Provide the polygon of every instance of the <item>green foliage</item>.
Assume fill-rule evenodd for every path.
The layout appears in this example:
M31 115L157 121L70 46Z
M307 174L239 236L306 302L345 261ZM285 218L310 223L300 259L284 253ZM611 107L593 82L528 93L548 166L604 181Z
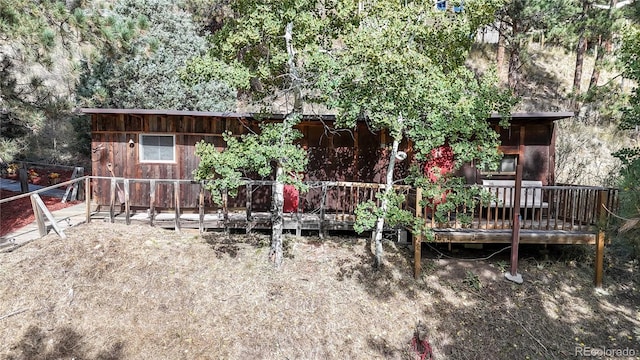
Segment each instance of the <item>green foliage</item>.
M507 114L514 103L510 93L499 88L495 77L491 73L479 78L464 65L472 40L469 36L482 24L493 20L491 15L501 1L476 2L460 14L452 14L435 10L431 3L382 1L364 6L356 17L359 25L342 36L342 47L312 57L312 64L320 70L317 83L324 95L323 100L337 111L338 124L351 128L360 120L366 120L372 129L386 129L395 141L406 138L412 141L417 161L424 161L430 156L432 149L448 144L453 150L457 166L470 162L482 167L498 162L498 135L488 125L486 119L494 112ZM447 201L440 206L438 216L444 221L444 214L465 202L471 204L472 193L460 182L444 176L437 184L430 183L422 174L421 169L415 169L412 178L406 180L414 185L424 187L428 198L437 198L447 193ZM402 219L405 224L411 223L407 215L399 210L395 195L387 195L388 205L387 212L377 208L371 203L362 205L358 217L358 229L371 229L373 215L384 217L388 221Z
M83 79L81 93L87 105L120 108L152 108L185 110L228 111L235 108L235 93L232 87L216 78L199 81L183 82L179 75L179 71L191 58L203 55L206 50L206 39L200 36L189 14L179 9L181 4L166 0L147 0L143 1L119 0L115 5L104 31L105 38L123 43L121 50L110 53L87 64L86 74Z
M290 116L282 122L261 124L259 134L248 134L237 136L227 133L223 135L226 142L226 148L222 150L216 149L214 145L203 141L196 144L196 154L201 160L193 175L195 180L204 181L206 190L211 191L214 202L221 203L223 190L227 190L231 197L237 196L237 189L250 174L257 173L259 177L268 178L274 174L274 162L283 168L283 177L274 179L295 186L299 189L306 190L297 174L303 172L307 164L308 160L305 150L293 142L303 136L298 130L293 128L298 121L298 117Z
M356 220L354 224L354 230L358 233L375 229L377 219L381 217L385 218L386 226L390 228L394 228L399 226L413 228L414 222L414 217L412 213L400 207L406 199L404 195L398 194L391 192L387 194L381 192L376 194L376 198L381 202L385 197L387 200L387 210L385 215L375 202L370 200L360 203L355 210Z
M207 55L194 58L188 61L186 65L179 73L182 80L190 84L194 84L206 82L212 79L223 79L227 84L233 88L244 90L248 90L250 85L251 73L237 61L233 61L228 64L216 58Z
M626 231L621 237L634 247L636 257L640 256L640 230L637 225L640 214L640 185L640 147L621 149L613 155L617 157L623 162L620 180L620 216L630 219L623 227ZM625 67L625 76L640 83L640 23L632 23L625 32L621 52L621 60ZM620 126L624 129L633 129L637 131L640 124L640 88L636 86L630 98L628 106L623 111L623 121Z
M255 102L270 107L272 97L303 89L316 90L313 84L317 70L308 60L337 39L337 33L343 30L351 20L353 6L352 1L330 1L326 2L311 0L283 1L240 0L207 8L213 13L205 16L214 31L211 37L211 47L207 56L191 61L183 74L183 79L209 79L223 74ZM295 59L290 63L291 59L286 47L285 30L289 24L292 30L292 45ZM191 6L202 10L202 3L211 4L210 0L188 0Z
M464 284L472 288L473 290L480 291L482 287L482 284L478 275L474 274L471 270L467 270L465 274L465 278L463 280L463 284Z
M19 0L0 0L0 161L10 161L20 153L28 148L28 139L40 133L44 127L48 109L55 108L68 103L69 99L56 93L50 84L46 84L42 79L50 76L53 63L49 52L58 48L62 58L57 60L61 62L69 55L68 48L62 47L60 40L65 40L58 35L58 28L66 24L67 9L59 9L54 3L46 2L42 3Z
M624 76L637 82L640 83L640 24L636 24L628 27L624 33L622 47L620 51L620 60L624 67ZM636 86L629 100L629 104L623 111L623 119L621 125L622 129L633 129L637 130L638 125L640 125L640 88Z
M619 186L620 190L620 207L619 211L621 216L628 219L621 224L621 231L616 236L616 241L627 245L632 248L632 254L636 257L640 257L640 226L637 225L640 221L640 158L636 158L625 166L621 173Z

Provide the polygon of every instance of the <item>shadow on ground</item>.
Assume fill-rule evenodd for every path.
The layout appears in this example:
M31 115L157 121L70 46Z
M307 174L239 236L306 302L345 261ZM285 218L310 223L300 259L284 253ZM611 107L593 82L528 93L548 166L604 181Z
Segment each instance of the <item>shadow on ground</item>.
M31 360L70 359L118 360L123 358L124 343L118 342L109 346L104 350L99 351L94 357L89 356L92 351L85 346L83 342L83 335L77 332L72 327L65 327L51 331L46 331L35 326L30 326L17 344L13 345L13 353L7 357L7 360Z

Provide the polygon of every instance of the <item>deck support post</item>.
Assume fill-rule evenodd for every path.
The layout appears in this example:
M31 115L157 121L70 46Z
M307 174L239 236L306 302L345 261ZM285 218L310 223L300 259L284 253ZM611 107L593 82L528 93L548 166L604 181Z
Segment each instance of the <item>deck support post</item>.
M200 182L199 193L199 199L198 203L199 211L199 230L200 234L203 234L205 230L204 223L204 186L203 182Z
M302 215L301 217L302 209L302 202L300 198L300 192L298 192L298 202L296 210L296 236L301 238L302 234Z
M224 230L226 234L229 234L229 224L228 203L228 191L225 187L222 192L222 200L223 212Z
M86 177L85 180L85 190L84 188L85 194L86 214L86 224L90 223L91 219L91 181L89 177Z
M598 216L598 232L596 235L596 243L595 266L595 277L594 282L596 287L602 287L603 277L604 250L605 238L605 227L607 216L605 208L608 200L608 195L607 190L600 190L598 193L597 212Z
M125 221L126 225L130 225L131 221L130 202L130 184L129 179L124 179L124 189L125 211Z
M180 201L180 184L178 181L174 181L174 191L175 213L175 231L180 233L181 229L180 218L181 214Z
M154 226L155 215L156 195L156 181L151 179L150 184L150 195L149 200L150 198L149 211L149 220L150 226Z
M326 233L325 226L325 206L327 195L327 184L323 182L321 190L322 189L320 208L320 213L319 236L321 239L325 237Z
M112 176L110 184L110 201L109 214L110 222L113 223L115 222L115 217L116 187L116 178Z
M246 195L246 220L247 222L245 231L248 235L252 230L253 226L252 221L252 203L253 185L251 181L250 181L245 185Z
M522 161L519 161L516 170L516 175L515 188L513 196L514 197L513 201L512 230L511 253L510 262L511 260L510 272L505 274L505 278L515 283L522 284L523 282L522 276L518 272L518 257L520 234L520 207L522 180L522 174L523 168Z
M422 228L418 234L413 234L414 260L414 278L419 280L421 273L421 254L422 232ZM416 207L415 214L417 218L423 219L423 211L421 203L422 201L422 190L419 186L416 190Z

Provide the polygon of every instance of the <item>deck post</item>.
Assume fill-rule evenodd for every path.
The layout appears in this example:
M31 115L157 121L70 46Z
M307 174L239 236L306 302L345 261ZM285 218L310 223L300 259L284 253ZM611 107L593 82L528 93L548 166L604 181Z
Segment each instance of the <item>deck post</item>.
M126 225L130 225L131 221L130 204L130 184L129 179L124 179L124 189L125 211L125 221Z
M419 279L421 272L421 253L422 233L422 229L420 229L420 232L416 234L413 234L414 260L414 278ZM416 190L416 205L415 216L418 218L423 219L423 212L421 203L422 199L422 190L419 186Z
M113 223L115 222L115 213L116 183L116 178L112 176L110 184L110 205L109 212L110 222Z
M251 232L253 226L252 225L252 201L253 185L251 181L248 181L246 185L245 184L246 196L246 220L247 222L245 231L247 234Z
M28 179L28 175L27 171L25 167L25 163L22 163L22 167L18 170L20 186L21 188L21 193L27 193L29 192Z
M46 226L44 220L43 214L36 201L36 199L38 196L37 194L33 194L30 198L34 215L37 224L40 237L44 237L47 233Z
M199 230L200 234L203 234L205 229L204 228L204 186L203 182L200 182L198 208L199 206Z
M174 181L174 190L175 212L175 231L180 233L181 229L180 218L181 214L180 203L180 184L178 181Z
M86 176L85 181L85 187L84 189L85 193L86 213L86 224L90 223L91 219L91 185L90 178Z
M522 277L518 272L518 257L520 234L520 206L522 182L522 177L523 167L522 162L519 162L516 169L515 193L513 195L512 236L511 247L510 272L505 274L505 278L516 283L520 284L524 283Z
M228 201L228 190L225 188L222 193L223 216L223 217L225 233L229 233L229 226Z
M151 179L150 184L150 195L149 214L149 218L150 226L154 226L155 213L156 197L156 181Z
M302 201L300 197L300 192L298 192L298 202L296 212L296 220L297 218L296 225L296 236L298 237L302 236L302 215L301 217L302 209Z
M325 207L327 191L327 184L323 182L322 186L322 190L320 208L320 215L319 234L320 238L324 238L325 234Z
M597 210L598 218L598 231L596 235L596 243L595 266L595 278L594 282L596 287L602 287L603 277L604 250L605 238L605 229L607 214L605 209L608 199L608 194L607 190L600 190L598 193L598 206Z

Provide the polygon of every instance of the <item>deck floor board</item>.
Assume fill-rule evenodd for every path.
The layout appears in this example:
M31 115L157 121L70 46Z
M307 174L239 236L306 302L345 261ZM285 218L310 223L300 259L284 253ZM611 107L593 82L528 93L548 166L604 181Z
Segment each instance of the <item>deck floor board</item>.
M522 223L520 234L520 242L534 244L595 244L595 231L585 226L579 227L558 219L549 219L543 218L539 220L528 220ZM453 243L510 243L512 231L509 224L497 221L482 219L474 219L471 224L464 225L459 222L454 221L434 227L436 242ZM318 231L322 230L339 231L352 231L356 216L345 214L325 213L323 227L320 223L320 213L284 213L284 229L289 230ZM228 212L226 222L222 213L208 213L204 215L204 231L226 229L269 230L271 226L271 215L267 212L255 212L251 214L251 219L247 221L247 216L245 211ZM175 225L175 213L171 211L157 213L154 217L154 226L173 229ZM189 229L199 228L200 223L199 213L182 213L180 217L180 226ZM138 223L150 223L149 213L144 211L131 214L131 221ZM91 218L109 220L109 213L102 211L94 214ZM117 213L113 219L118 222L125 222L125 213Z

